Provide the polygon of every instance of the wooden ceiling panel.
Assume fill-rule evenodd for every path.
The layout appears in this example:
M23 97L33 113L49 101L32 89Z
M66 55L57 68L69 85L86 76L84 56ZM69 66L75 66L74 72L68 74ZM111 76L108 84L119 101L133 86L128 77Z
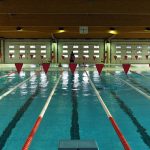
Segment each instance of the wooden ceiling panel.
M53 34L57 38L107 38L111 36L108 32L109 28L113 27L118 31L118 35L114 36L117 38L150 38L150 32L143 30L147 27L150 27L150 11L149 7L150 5L150 1L146 0L141 1L139 0L123 0L117 1L107 0L103 1L97 0L68 0L64 1L58 0L51 1L49 0L45 0L41 2L41 0L0 0L0 37L9 38L50 38ZM89 33L82 36L79 32L79 26L89 26ZM58 27L65 27L66 33L58 34ZM18 26L23 28L23 32L18 32L16 29Z

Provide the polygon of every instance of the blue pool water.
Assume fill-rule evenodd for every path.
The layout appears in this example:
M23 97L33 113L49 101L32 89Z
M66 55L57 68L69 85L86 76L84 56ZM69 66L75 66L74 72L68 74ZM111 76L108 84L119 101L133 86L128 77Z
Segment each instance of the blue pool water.
M89 82L85 72L80 71L76 72L74 76L68 71L64 71L62 76L51 102L37 131L30 146L30 150L57 150L59 141L60 140L68 139L95 140L98 144L100 150L122 150L124 149L117 135L107 117ZM103 72L100 77L96 71L94 72L88 72L90 77L103 99L126 139L133 150L150 150L150 99L148 99L118 79L120 78L135 86L148 95L150 95L150 83L149 85L150 75L146 72L141 73L148 77L144 77L131 73L127 76L120 72L116 72L114 76L108 72ZM36 75L9 95L0 100L0 149L9 150L20 150L28 136L33 126L57 80L59 77L59 72L50 71L47 76L43 73ZM22 72L21 75L13 74L5 78L0 78L0 95L1 95L19 83L30 77L35 72ZM0 76L8 72L0 72Z

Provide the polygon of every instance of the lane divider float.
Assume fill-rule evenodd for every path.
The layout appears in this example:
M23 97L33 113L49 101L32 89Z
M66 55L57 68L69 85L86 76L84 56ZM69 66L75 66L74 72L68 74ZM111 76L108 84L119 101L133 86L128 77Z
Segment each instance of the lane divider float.
M0 79L6 77L7 77L12 74L15 74L17 72L15 71L13 72L11 72L2 76L0 76Z
M144 77L148 79L150 79L148 77L142 74L135 71L131 71L130 69L130 72Z
M104 110L107 115L107 116L109 119L111 123L119 138L125 150L131 150L130 146L129 145L124 136L120 130L118 126L110 112L104 102L96 88L94 84L91 80L87 72L86 73L86 69L85 71L87 76L90 83L94 90L96 95L97 95L98 99L100 102Z
M35 74L25 80L14 87L12 88L8 91L1 95L0 96L0 100L1 100L5 97L11 93L19 87L29 80L34 76L40 72L38 70Z
M25 142L25 143L22 148L22 150L28 150L34 136L38 128L45 113L51 100L54 93L60 80L62 76L61 74L58 79L51 92L43 108L36 121L28 137Z
M131 84L124 80L118 77L117 78L124 83L132 88L145 97L150 100L150 95L147 94L141 90Z

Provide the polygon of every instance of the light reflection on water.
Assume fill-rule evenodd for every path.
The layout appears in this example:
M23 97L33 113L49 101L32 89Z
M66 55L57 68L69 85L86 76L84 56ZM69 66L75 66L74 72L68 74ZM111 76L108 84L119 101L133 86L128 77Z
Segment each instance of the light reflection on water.
M64 71L62 74L62 89L67 89L68 87L68 76L69 76L67 71Z

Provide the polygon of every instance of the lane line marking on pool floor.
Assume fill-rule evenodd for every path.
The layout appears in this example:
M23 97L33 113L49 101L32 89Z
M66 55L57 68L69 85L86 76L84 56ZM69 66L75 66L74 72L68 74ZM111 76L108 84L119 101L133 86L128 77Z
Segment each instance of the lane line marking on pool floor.
M10 89L10 90L1 95L0 96L0 100L1 100L5 97L11 93L19 87L29 80L34 76L40 72L36 72L35 74L25 80L14 87Z
M38 128L45 113L51 100L54 93L60 80L62 76L63 75L60 75L51 92L43 108L42 109L42 110L37 119L29 135L26 140L24 146L23 144L22 150L28 150L34 136Z
M85 71L87 76L90 83L94 90L96 95L97 95L98 99L100 102L104 110L107 115L108 118L117 134L125 150L131 150L131 149L123 134L122 133L114 119L107 107L99 93L94 84L90 78L86 70Z
M0 79L6 77L7 77L12 74L15 74L17 72L15 71L13 72L11 72L2 76L0 76Z

